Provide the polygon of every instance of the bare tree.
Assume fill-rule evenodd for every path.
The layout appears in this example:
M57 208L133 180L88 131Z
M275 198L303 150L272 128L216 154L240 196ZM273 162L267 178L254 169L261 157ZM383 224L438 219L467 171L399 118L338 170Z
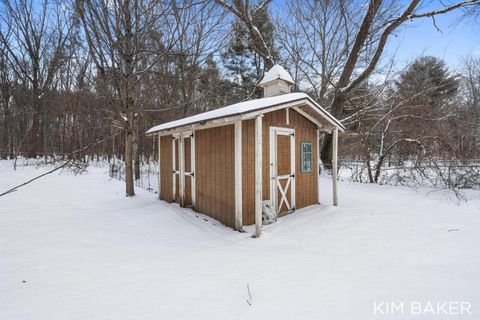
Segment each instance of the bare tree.
M47 116L48 109L45 105L44 100L46 94L51 89L60 68L69 58L71 54L68 49L73 23L71 12L64 10L60 5L44 0L40 2L29 0L17 0L11 1L1 0L0 17L2 27L0 31L0 43L2 44L3 56L10 66L15 76L25 84L30 96L29 102L32 108L31 119L31 124L28 130L28 156L33 157L38 155L38 146L42 146L43 155L47 153Z
M445 158L450 159L458 159L458 154L454 145L458 142L450 138L455 135L455 128L464 120L459 115L459 107L455 103L459 82L456 76L452 76L442 60L431 57L420 57L415 60L393 80L389 77L381 84L370 83L369 79L357 88L354 95L346 102L350 109L355 110L343 120L351 129L350 137L358 146L358 150L353 153L361 154L367 174L369 183L378 183L382 169L387 159L393 158L397 164L410 163L416 168L424 157L432 160Z
M460 127L461 135L459 140L463 148L463 153L465 157L473 159L474 158L480 158L480 58L476 57L468 57L463 59L461 69L463 75L460 95L461 97L460 104L464 106L463 110L464 122Z
M176 27L175 20L172 15L172 2L153 0L127 1L129 0L95 1L76 0L76 7L82 23L91 56L96 66L103 93L110 96L105 100L112 122L124 131L125 139L126 196L134 196L133 164L134 146L138 128L137 123L140 107L136 102L141 78L154 66L157 61L171 49L175 41L172 35ZM161 44L161 46L149 46L149 44Z
M342 117L346 102L350 94L364 81L370 76L379 63L389 37L404 23L416 19L435 16L449 12L456 9L480 5L478 0L471 0L463 1L434 10L420 13L421 5L421 0L411 0L408 4L403 6L396 1L370 0L366 6L357 5L353 2L343 0L334 3L318 1L308 2L303 2L291 5L291 11L298 25L293 27L289 24L283 25L281 30L284 35L282 42L293 61L296 69L309 68L317 72L302 72L307 75L313 74L310 82L319 81L321 85L316 95L322 104L329 102L328 106L332 114L338 118ZM271 1L263 1L256 3L246 0L234 0L230 1L216 0L217 3L233 14L247 27L253 47L263 58L267 67L272 66L273 62L272 56L258 28L253 22L252 17L257 9L268 5ZM323 162L327 164L331 163L331 150L332 142L330 134L325 136L321 154ZM312 16L321 21L311 23ZM300 41L298 36L304 33L304 41ZM357 19L358 15L354 12L363 12L362 17ZM309 43L308 47L305 51L305 42ZM329 93L330 99L325 98ZM306 9L301 8L305 4ZM328 92L330 85L332 90Z
M0 53L0 109L2 112L0 115L1 124L0 132L0 158L6 159L8 157L13 157L13 136L11 121L12 123L11 97L12 93L12 81L7 62L4 54L1 50ZM1 150L2 146L5 150Z
M197 101L199 100L198 81L203 73L203 69L211 53L219 50L225 42L226 34L222 27L224 21L225 13L218 6L211 2L207 1L205 2L181 8L175 7L174 14L178 26L175 37L177 40L172 49L172 59L176 69L177 76L174 80L179 89L179 99L175 99L175 108L181 117L185 117L191 114L198 113Z
M376 68L384 51L387 41L396 29L406 22L416 19L428 17L433 17L437 15L446 13L456 9L471 6L478 6L480 3L476 0L462 1L440 9L426 12L417 12L420 5L420 0L412 0L404 8L400 9L398 15L394 11L395 17L385 19L380 13L385 5L390 5L390 3L382 0L370 0L365 10L365 13L359 25L351 48L349 48L346 61L338 79L335 83L335 88L333 92L333 98L330 107L331 112L336 118L341 118L347 100L350 93L362 83ZM331 154L332 140L330 135L326 135L321 153L322 161L327 164L331 163ZM361 72L355 73L358 69L361 55L366 48L372 48L372 53L370 57ZM390 11L389 16L393 15Z
M334 81L339 77L346 59L348 51L353 41L353 33L358 16L358 12L351 1L337 1L296 0L287 2L286 8L288 19L283 18L283 12L277 23L278 39L284 51L286 63L290 68L294 76L296 83L308 83L308 90L312 96L316 100L324 107L328 107L331 102L331 98L329 94L332 90Z
M261 56L264 61L265 69L270 69L275 63L273 55L270 48L265 40L264 35L261 34L259 26L255 22L254 17L258 11L267 7L272 0L266 0L256 3L249 0L233 0L229 1L225 0L215 0L216 3L224 8L231 13L244 24L248 31L249 41L252 48Z

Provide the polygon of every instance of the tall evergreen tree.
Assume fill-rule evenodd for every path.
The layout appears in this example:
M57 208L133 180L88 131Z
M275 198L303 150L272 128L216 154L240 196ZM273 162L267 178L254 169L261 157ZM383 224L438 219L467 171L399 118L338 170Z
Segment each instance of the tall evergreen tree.
M429 56L425 56L416 59L401 73L399 79L395 83L397 99L405 106L396 111L400 120L396 122L396 130L405 136L416 139L420 141L427 139L431 154L438 154L446 148L445 141L449 140L448 137L450 130L445 130L448 126L450 121L456 117L456 110L452 108L459 85L459 81L456 76L451 74L444 61L438 58ZM400 153L404 155L413 154L412 145L403 145L400 149Z
M223 65L227 71L227 76L236 83L235 98L238 100L243 100L252 97L261 97L261 90L255 87L256 83L260 80L266 68L264 60L254 48L249 32L244 23L237 18L232 21L232 31L227 48L222 54L222 61ZM279 55L274 43L274 26L269 15L267 5L256 10L252 18L254 23L264 38L264 40L275 60Z
M458 89L459 85L458 81L455 76L450 74L448 69L444 61L435 57L429 56L424 56L418 58L412 62L406 70L400 75L399 79L396 83L397 89L402 97L410 97L417 94L423 98L423 103L426 103L433 107L439 107L444 102L455 95Z

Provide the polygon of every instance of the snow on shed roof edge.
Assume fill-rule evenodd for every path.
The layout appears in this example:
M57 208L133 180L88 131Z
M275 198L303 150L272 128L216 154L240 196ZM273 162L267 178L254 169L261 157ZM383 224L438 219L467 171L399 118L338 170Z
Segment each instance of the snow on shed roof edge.
M283 95L257 99L242 102L205 112L192 116L176 120L158 125L151 128L145 134L151 134L160 131L172 129L207 121L231 116L235 116L249 113L271 107L292 102L299 101L303 99L307 99L317 107L325 116L329 118L342 129L345 129L342 123L334 117L319 105L305 93L291 93Z

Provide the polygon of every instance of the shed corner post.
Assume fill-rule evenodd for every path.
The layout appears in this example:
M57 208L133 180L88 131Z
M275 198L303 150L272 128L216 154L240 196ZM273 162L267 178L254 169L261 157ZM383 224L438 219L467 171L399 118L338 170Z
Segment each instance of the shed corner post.
M161 199L161 135L159 134L157 135L158 139L158 176L158 198Z
M318 128L317 130L316 146L317 150L317 174L317 203L319 204L321 203L320 196L320 182L321 164L321 160L320 153L321 155L320 148L320 131Z
M243 180L242 171L242 120L235 122L234 147L234 154L235 176L234 175L235 183L235 230L241 230L243 226L242 205L242 178Z
M337 182L338 162L338 129L336 126L333 131L333 138L332 159L332 172L333 194L333 204L334 206L338 206Z
M179 156L179 187L180 205L181 207L185 207L185 170L184 149L184 138L183 133L180 133L179 138L179 145L178 143L179 148L178 152Z
M176 158L176 147L175 138L172 134L172 145L171 149L172 163L172 201L175 202L176 194L176 172L178 168L177 169Z
M191 193L192 205L193 209L195 209L196 199L196 151L195 146L196 142L195 137L195 127L196 126L192 125L192 129L190 151L190 164L191 168L190 170L192 175L190 179L191 179Z
M255 119L255 225L256 223L255 232L255 237L260 237L262 230L262 165L263 167L262 158L262 126L263 116L259 114Z

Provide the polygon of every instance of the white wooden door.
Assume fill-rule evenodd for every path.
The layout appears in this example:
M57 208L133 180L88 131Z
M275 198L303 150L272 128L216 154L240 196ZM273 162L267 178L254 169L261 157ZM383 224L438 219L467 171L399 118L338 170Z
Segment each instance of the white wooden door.
M295 209L295 130L288 128L270 127L270 195L272 206L279 215L291 212Z
M173 198L175 202L182 204L182 197L183 199L183 205L189 207L194 206L195 202L195 141L193 131L186 131L173 137L172 145L173 183Z
M173 175L172 180L172 192L173 200L178 203L179 201L179 175L180 171L179 164L180 164L179 157L179 148L180 140L179 136L173 136L172 143L172 168L173 166L172 175Z
M183 133L183 140L184 160L184 195L185 199L184 202L186 207L193 207L195 202L195 141L194 136L191 131Z

